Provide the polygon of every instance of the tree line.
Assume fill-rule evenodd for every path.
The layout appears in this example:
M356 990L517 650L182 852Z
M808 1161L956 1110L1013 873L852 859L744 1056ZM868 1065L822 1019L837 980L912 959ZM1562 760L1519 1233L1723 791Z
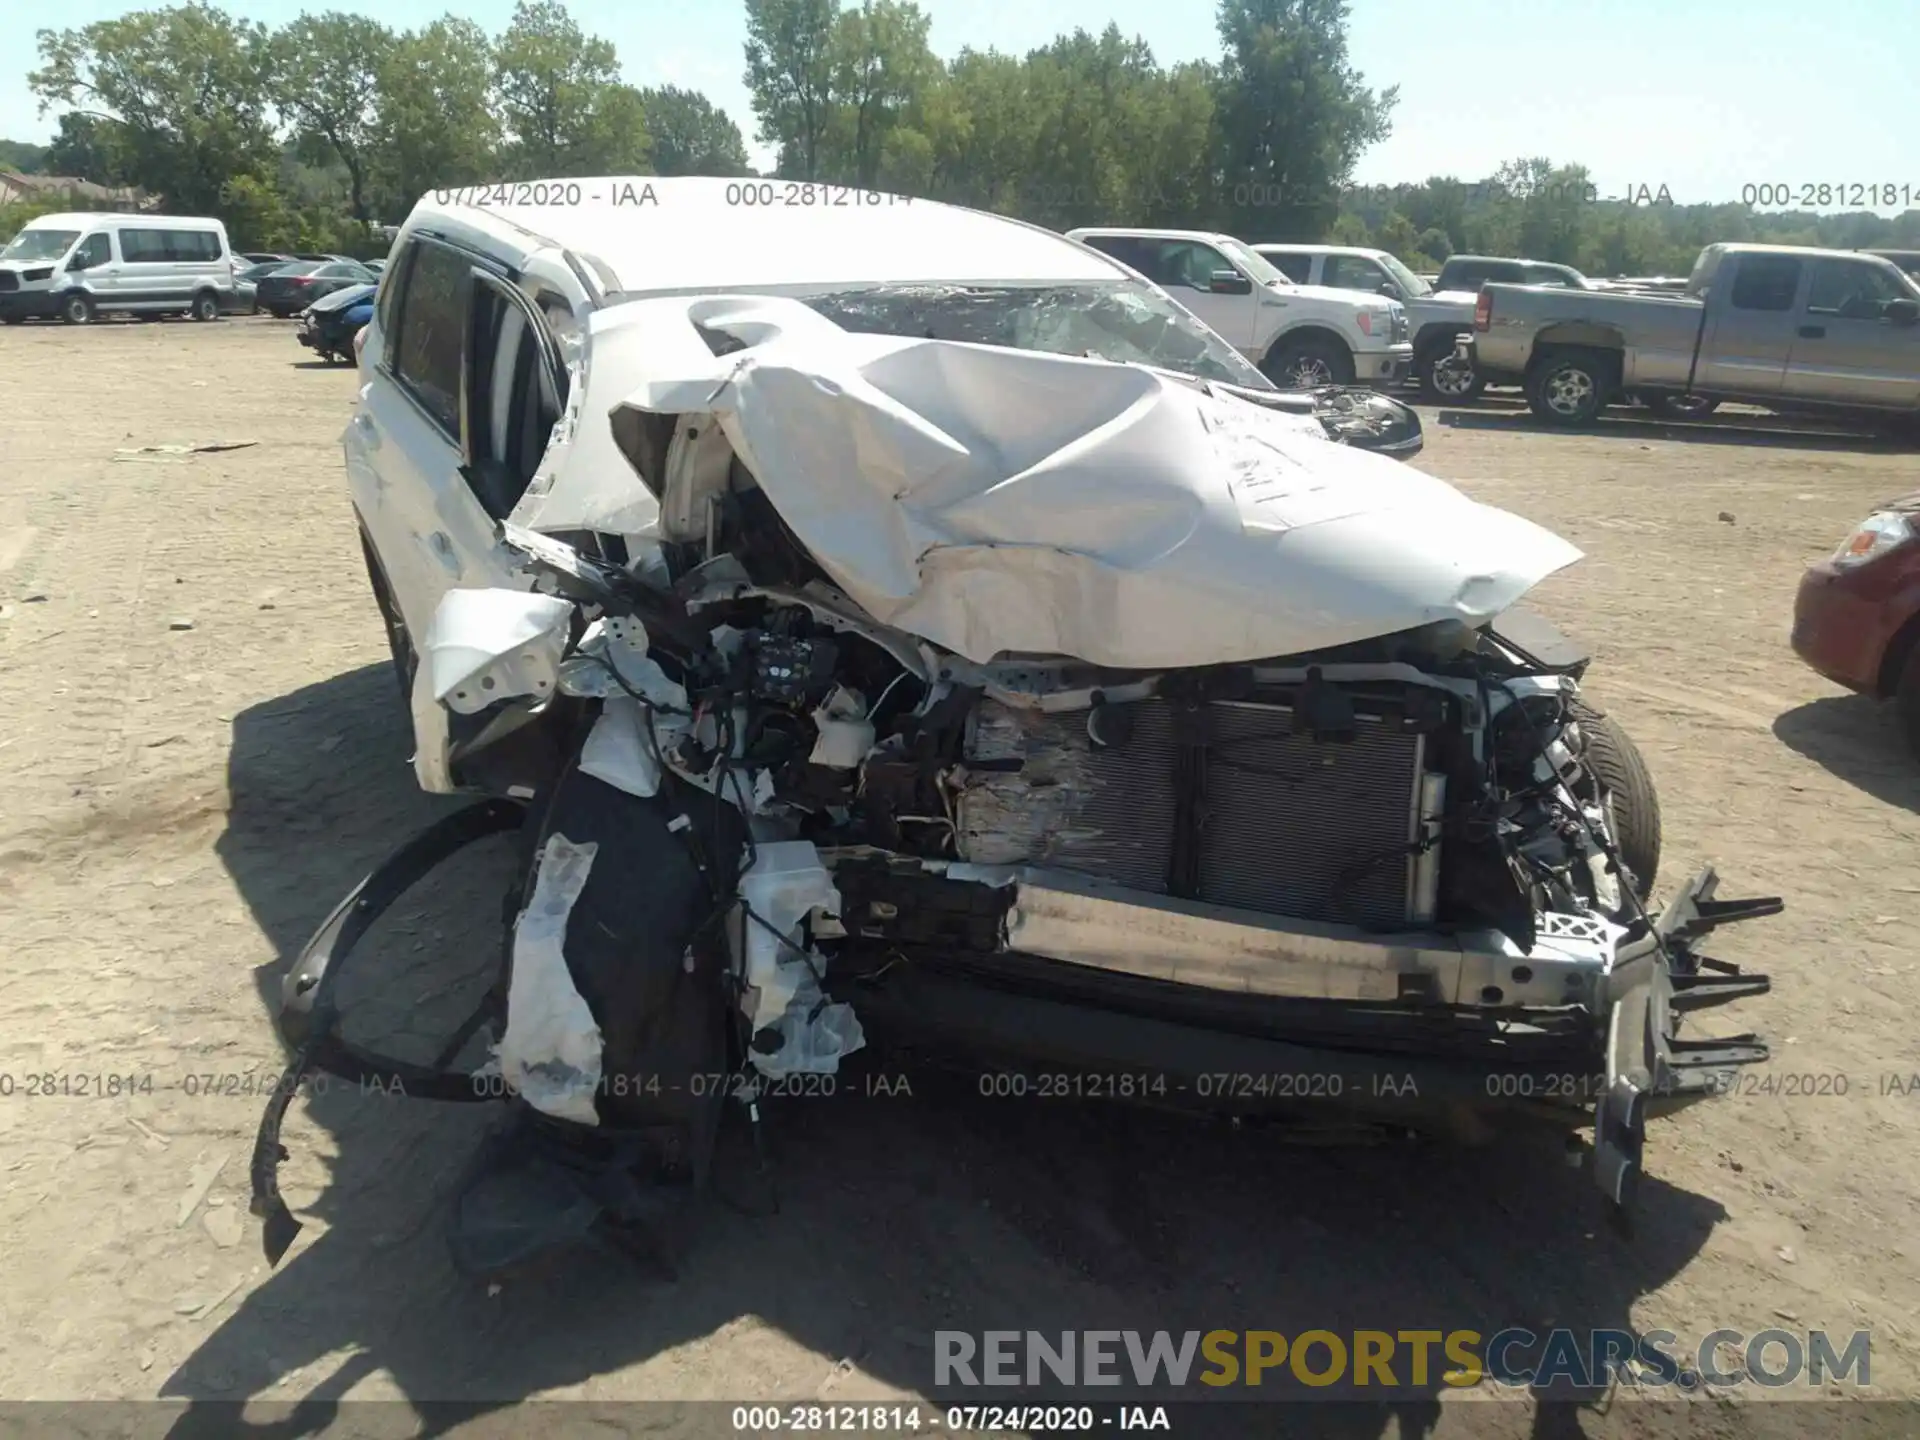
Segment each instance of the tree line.
M1748 206L1675 203L1655 178L1634 201L1597 200L1585 168L1522 157L1477 180L1437 176L1409 186L1353 188L1349 181L1363 153L1389 134L1398 88L1370 86L1347 55L1347 0L1216 0L1217 57L1163 66L1141 39L1078 29L1024 55L968 48L945 60L931 49L929 16L910 0L747 0L744 64L757 140L774 151L776 177L882 189L989 209L1057 228L1111 222L1221 230L1248 240L1322 240L1387 248L1419 269L1458 253L1522 254L1608 275L1685 271L1701 245L1719 240L1920 247L1920 210L1900 216L1757 214ZM499 36L453 15L401 32L368 17L329 10L271 28L202 3L142 11L75 29L41 31L29 85L45 107L60 110L57 138L38 156L15 150L40 170L151 190L171 209L221 215L241 248L351 249L372 221L397 222L427 190L492 181L609 173L752 175L737 125L697 91L626 85L612 42L584 32L559 0L522 0Z

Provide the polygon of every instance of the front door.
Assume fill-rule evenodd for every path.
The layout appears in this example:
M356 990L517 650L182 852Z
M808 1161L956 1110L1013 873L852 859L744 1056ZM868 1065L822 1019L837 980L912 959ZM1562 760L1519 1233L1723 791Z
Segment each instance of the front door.
M1240 275L1239 268L1220 251L1202 242L1174 239L1154 239L1144 242L1153 259L1154 269L1147 272L1166 292L1244 354L1252 355L1256 340L1256 318L1265 290L1256 284L1249 294L1214 294L1210 288L1212 276L1221 270Z
M1897 323L1884 314L1890 301L1914 297L1888 269L1862 261L1838 257L1812 260L1810 282L1796 317L1784 392L1791 397L1828 403L1910 410L1920 403L1920 325Z

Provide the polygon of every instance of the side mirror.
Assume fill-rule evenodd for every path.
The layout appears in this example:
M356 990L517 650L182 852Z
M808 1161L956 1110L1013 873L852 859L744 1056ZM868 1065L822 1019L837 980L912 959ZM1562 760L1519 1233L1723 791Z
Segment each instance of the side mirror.
M1391 281L1382 281L1377 288L1377 293L1385 297L1397 300L1404 300L1405 297L1399 285Z
M1237 271L1229 269L1212 271L1209 281L1208 291L1215 294L1236 295L1246 295L1252 292L1252 281Z
M1903 297L1888 301L1884 308L1883 313L1888 320L1895 324L1905 326L1920 322L1920 300Z
M85 256L77 254L68 260L63 269L69 273L82 271L89 267Z

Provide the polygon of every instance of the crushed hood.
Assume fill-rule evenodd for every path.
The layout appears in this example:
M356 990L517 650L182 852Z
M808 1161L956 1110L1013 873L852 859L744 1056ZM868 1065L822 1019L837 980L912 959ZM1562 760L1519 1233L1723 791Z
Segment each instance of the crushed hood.
M1329 441L1317 426L1132 365L997 347L850 333L788 297L704 297L634 301L596 318L574 452L537 481L513 519L544 531L652 517L659 507L629 463L609 463L608 417L622 409L713 417L789 526L835 582L876 619L980 662L1008 653L1064 655L1123 669L1245 661L1327 647L1453 618L1475 625L1503 611L1543 578L1580 558L1579 550L1528 520L1488 506L1409 466ZM727 339L718 357L703 334Z

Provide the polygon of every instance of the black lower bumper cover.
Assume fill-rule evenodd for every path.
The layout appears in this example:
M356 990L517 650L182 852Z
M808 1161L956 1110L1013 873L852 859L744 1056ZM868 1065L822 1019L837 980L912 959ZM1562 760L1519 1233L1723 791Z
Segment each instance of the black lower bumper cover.
M1047 1000L999 987L915 972L874 993L859 1008L884 1026L889 1009L904 1028L929 1017L980 1050L1093 1068L1219 1072L1341 1078L1318 1093L1332 1099L1393 1102L1411 1090L1427 1101L1469 1105L1488 1096L1488 1068L1454 1060L1320 1048ZM1642 1169L1646 1120L1726 1091L1737 1068L1766 1061L1768 1048L1754 1035L1684 1040L1677 1034L1682 1013L1768 992L1769 980L1695 953L1694 942L1721 924L1780 912L1782 900L1714 901L1717 877L1709 866L1687 884L1658 921L1629 933L1607 982L1611 1006L1605 1050L1605 1087L1593 1111L1595 1177L1624 1229ZM443 1051L441 1067L420 1067L362 1051L337 1036L334 991L344 960L378 917L425 875L470 843L524 824L525 806L492 799L446 817L405 844L348 895L315 933L284 980L280 1028L293 1054L262 1115L251 1162L252 1213L264 1220L263 1243L269 1264L278 1264L301 1228L278 1192L277 1169L288 1153L280 1141L281 1123L302 1080L316 1069L361 1084L373 1079L410 1097L467 1102L498 1098L496 1089L445 1067L459 1046Z
M284 1116L302 1080L316 1069L356 1083L401 1081L402 1093L412 1097L463 1102L495 1098L469 1075L408 1064L361 1051L336 1034L338 1014L333 997L345 959L378 917L433 869L470 844L491 835L520 828L526 816L525 807L507 800L489 800L444 817L401 847L343 899L306 944L284 981L279 1028L295 1052L265 1106L251 1160L251 1213L264 1220L263 1243L269 1264L277 1264L301 1228L278 1192L277 1167L288 1155L279 1138Z

